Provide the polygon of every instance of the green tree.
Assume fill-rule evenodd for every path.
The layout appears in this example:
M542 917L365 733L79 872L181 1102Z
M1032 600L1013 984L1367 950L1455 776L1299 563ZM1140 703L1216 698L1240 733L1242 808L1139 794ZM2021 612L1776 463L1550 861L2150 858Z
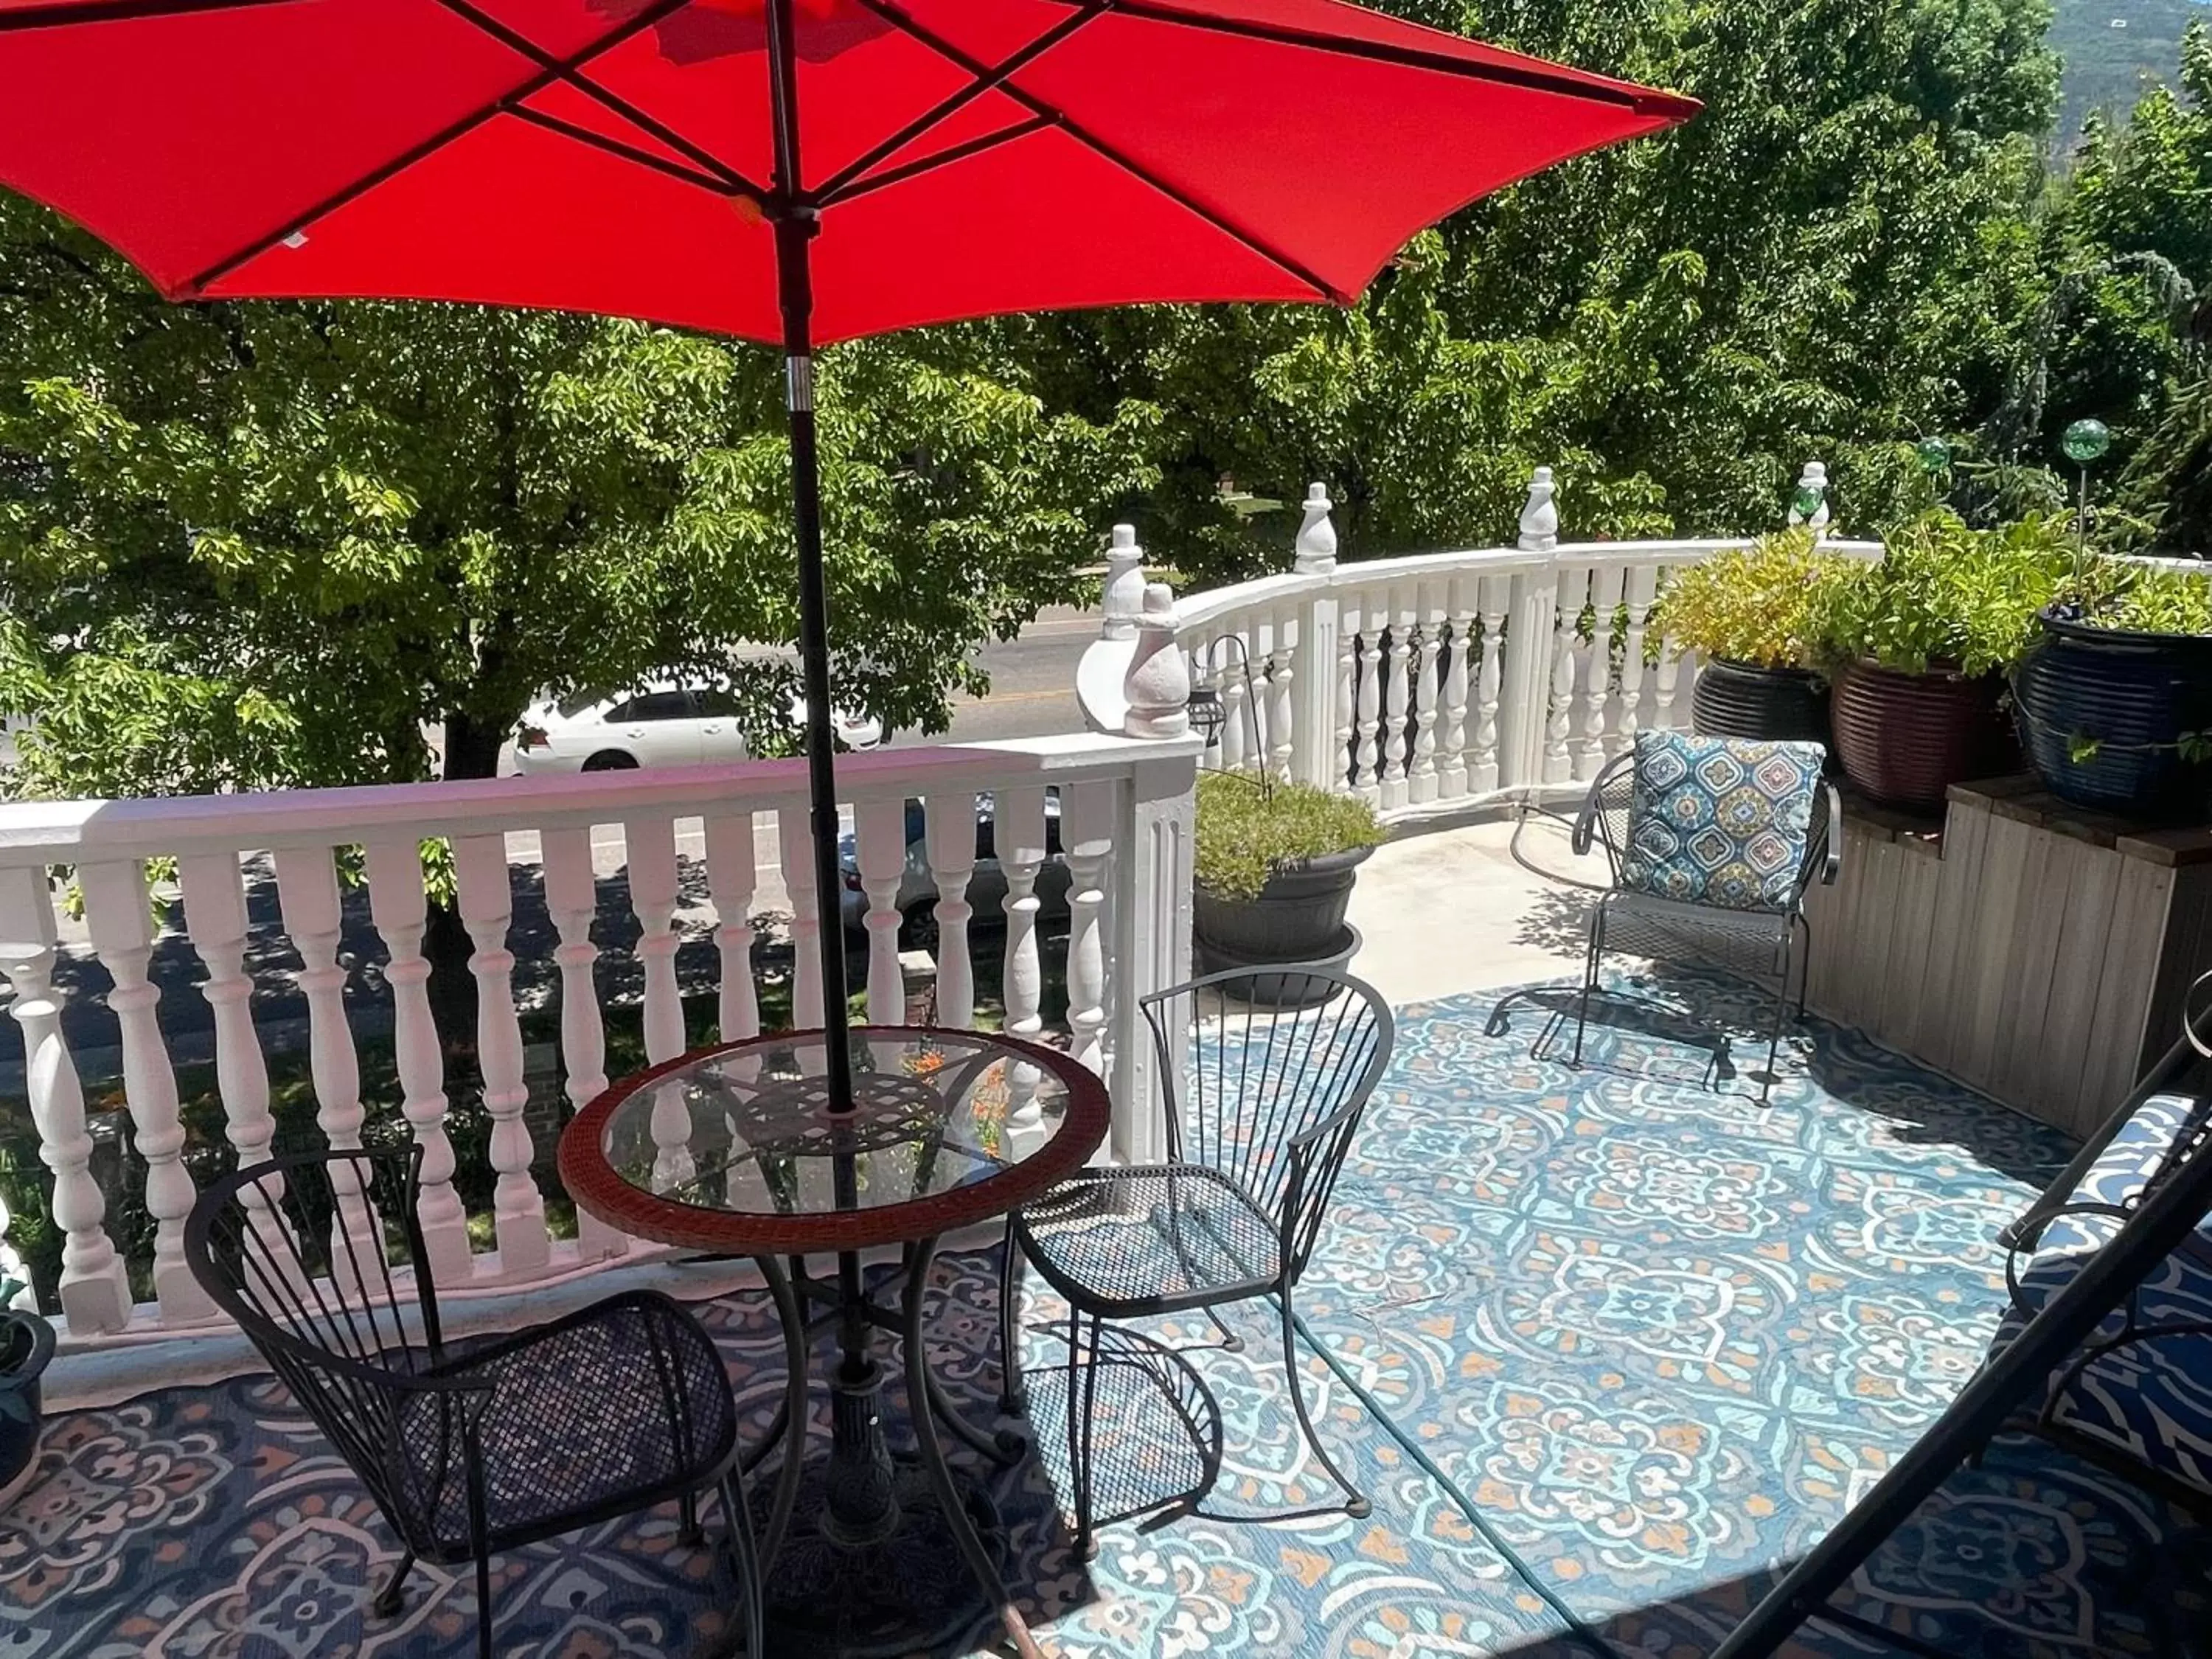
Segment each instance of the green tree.
M782 742L791 668L740 658L744 642L791 642L798 629L785 447L775 361L762 350L629 322L472 307L367 304L165 305L127 266L40 209L0 200L0 712L33 719L10 787L20 793L112 794L420 780L432 775L423 725L444 725L444 777L489 775L499 747L533 696L618 689L659 668L730 681L747 696L757 743ZM961 363L889 341L830 353L821 395L838 697L901 728L942 729L951 690L982 689L969 647L1017 628L1044 604L1073 599L1109 508L1151 480L1141 454L1148 411L1115 405L1093 420L1053 412L971 354Z

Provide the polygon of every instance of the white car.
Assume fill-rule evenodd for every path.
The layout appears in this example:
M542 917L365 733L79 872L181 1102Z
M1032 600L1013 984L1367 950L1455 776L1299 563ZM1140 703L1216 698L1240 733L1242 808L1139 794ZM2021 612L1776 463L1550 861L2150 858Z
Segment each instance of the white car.
M662 681L617 697L539 703L527 711L514 737L517 769L526 775L721 763L747 758L748 750L737 718L738 701L724 690L683 687ZM836 735L845 746L857 750L875 748L884 740L879 722L838 712L835 715ZM793 698L790 716L794 728L805 723L804 701Z

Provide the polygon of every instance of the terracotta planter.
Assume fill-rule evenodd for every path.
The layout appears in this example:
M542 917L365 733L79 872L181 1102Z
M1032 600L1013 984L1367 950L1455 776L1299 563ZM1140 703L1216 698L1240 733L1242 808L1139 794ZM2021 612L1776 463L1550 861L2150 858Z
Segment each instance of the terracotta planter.
M2144 821L2198 821L2212 814L2212 765L2189 760L2178 748L2182 733L2212 730L2212 637L2136 633L2089 626L2045 614L2040 618L2043 633L2014 676L2014 698L2021 732L2036 769L2052 793L2071 803ZM2082 759L2074 758L2077 743L2095 744Z
M1829 697L1826 683L1809 671L1789 667L1770 668L1715 659L1701 665L1692 690L1692 730L1697 735L1767 741L1808 741L1827 744L1830 734Z
M2003 684L1994 676L1973 680L1940 668L1920 674L1898 672L1863 660L1839 672L1832 684L1832 719L1837 752L1845 775L1860 792L1875 801L1909 810L1940 812L1951 784L2017 772L2021 763L2019 747L1999 704Z

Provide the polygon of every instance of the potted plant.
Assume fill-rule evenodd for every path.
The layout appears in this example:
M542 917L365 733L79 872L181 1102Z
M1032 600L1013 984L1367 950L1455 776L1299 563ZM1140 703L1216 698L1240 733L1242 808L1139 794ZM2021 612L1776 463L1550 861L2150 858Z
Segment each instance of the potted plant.
M1358 939L1344 917L1358 866L1386 836L1364 800L1231 772L1200 772L1197 781L1194 942L1202 972L1261 965L1342 968L1357 950Z
M21 1279L0 1276L0 1510L3 1510L30 1480L35 1469L41 1429L40 1379L53 1355L55 1338L52 1326L40 1315L9 1305L26 1287Z
M2065 531L2056 520L2029 520L1990 531L1975 531L1948 509L1937 509L1908 524L1889 539L1884 558L1824 585L1813 595L1814 647L1831 673L1833 742L1845 776L1873 800L1915 811L1939 811L1952 784L2018 770L2020 750L2002 708L2003 674L2026 649L2036 611L2055 591L2068 562Z
M2202 572L2113 558L2096 558L2036 618L2036 636L2013 678L2014 697L2021 732L2036 770L2051 793L2074 804L2154 822L2212 817L2212 568Z
M1692 729L1698 735L1826 743L1829 736L1828 692L1825 681L1810 666L1808 627L1814 590L1849 568L1851 561L1819 550L1812 531L1802 528L1766 538L1674 574L1657 602L1647 636L1695 651L1702 660L1692 691Z

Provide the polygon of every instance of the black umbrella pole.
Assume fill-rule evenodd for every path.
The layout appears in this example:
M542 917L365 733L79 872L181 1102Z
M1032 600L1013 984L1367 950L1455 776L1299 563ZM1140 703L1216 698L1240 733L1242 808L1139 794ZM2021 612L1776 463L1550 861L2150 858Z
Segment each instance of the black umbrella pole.
M778 222L777 230L787 348L787 407L792 458L800 611L799 648L811 803L810 830L814 866L826 1079L834 1110L851 1110L854 1102L847 1000L833 715L825 575L820 517L820 490L810 331L811 295L806 254L812 223L793 217Z

